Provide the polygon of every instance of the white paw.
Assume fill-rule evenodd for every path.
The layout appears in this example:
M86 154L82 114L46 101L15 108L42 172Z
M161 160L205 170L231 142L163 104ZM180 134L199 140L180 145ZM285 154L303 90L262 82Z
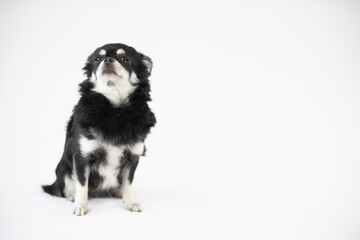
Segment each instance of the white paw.
M132 203L125 203L124 201L124 205L127 210L134 212L139 212L143 211L141 209L141 205L139 203L135 203L131 202Z
M73 213L74 214L78 216L80 216L85 215L88 211L87 206L83 205L76 205Z

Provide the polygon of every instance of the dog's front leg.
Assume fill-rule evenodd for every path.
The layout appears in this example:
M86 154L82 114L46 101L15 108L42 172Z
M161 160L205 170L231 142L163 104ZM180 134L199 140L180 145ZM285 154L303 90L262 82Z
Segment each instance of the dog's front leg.
M121 192L122 192L122 196L125 208L130 211L135 212L141 212L141 205L138 203L134 201L134 200L131 183L129 177L129 170L127 170L124 175L123 178Z
M132 189L132 185L131 185L133 181L135 171L137 167L139 161L140 155L143 155L145 150L144 143L140 142L134 145L129 149L130 151L125 154L124 159L125 160L124 169L121 182L122 182L121 190L121 194L123 199L124 205L127 210L135 212L141 212L141 205L138 203L134 201L134 199Z
M74 163L75 189L75 208L73 213L78 216L81 216L86 214L88 210L88 181L89 175L90 169L89 171L89 166L81 164L74 159Z

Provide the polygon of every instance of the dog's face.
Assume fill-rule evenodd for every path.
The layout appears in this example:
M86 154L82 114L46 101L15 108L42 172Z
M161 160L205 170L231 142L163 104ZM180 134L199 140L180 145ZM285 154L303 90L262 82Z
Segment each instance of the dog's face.
M152 68L152 62L150 58L138 52L133 48L123 44L107 44L95 50L95 52L89 56L87 63L83 69L88 78L97 85L108 86L108 87L126 85L135 85L141 81L145 80L150 76Z

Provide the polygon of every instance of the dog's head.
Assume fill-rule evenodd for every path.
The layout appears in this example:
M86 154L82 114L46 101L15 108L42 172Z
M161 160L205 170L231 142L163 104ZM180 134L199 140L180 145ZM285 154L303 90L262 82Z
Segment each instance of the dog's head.
M85 75L93 82L96 84L100 84L104 86L117 86L127 84L135 85L140 82L146 80L150 76L152 68L152 60L148 57L136 51L135 49L124 44L107 44L95 50L95 52L89 56L84 68Z

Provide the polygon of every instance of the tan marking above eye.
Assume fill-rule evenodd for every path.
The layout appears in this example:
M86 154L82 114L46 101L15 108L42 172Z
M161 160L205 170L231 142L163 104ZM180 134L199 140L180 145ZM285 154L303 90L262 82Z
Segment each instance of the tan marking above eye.
M99 55L105 56L106 55L106 51L103 49L101 49L99 53Z
M118 49L116 53L118 55L124 54L126 52L122 49Z

